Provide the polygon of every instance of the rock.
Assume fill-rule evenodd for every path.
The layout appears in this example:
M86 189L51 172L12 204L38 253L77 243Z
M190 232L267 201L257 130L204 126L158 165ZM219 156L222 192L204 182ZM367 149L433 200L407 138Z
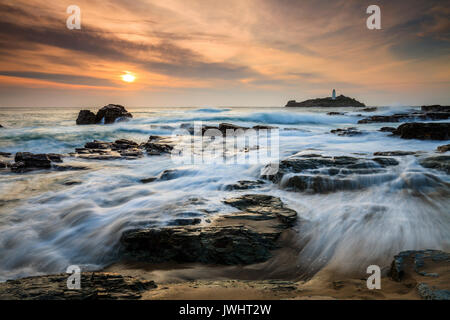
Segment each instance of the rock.
M450 290L448 281L450 272L450 254L439 250L412 250L401 252L395 256L388 274L394 281L403 282L409 287L416 286L418 295L423 299L430 300L450 300ZM427 283L433 283L432 287Z
M5 157L10 157L12 154L8 152L0 152L0 156Z
M293 209L285 208L280 198L268 195L254 194L249 194L234 198L229 199L222 201L226 204L248 213L255 213L259 215L259 218L272 219L278 218L284 224L278 227L289 227L293 225L297 218L297 213Z
M345 115L345 113L341 112L329 112L326 114L332 116L335 115Z
M373 112L377 110L377 107L368 107L363 109L359 110L361 111L366 112Z
M147 178L144 178L140 180L141 182L145 184L146 183L150 183L158 179L156 178L158 177L151 177Z
M0 128L5 128L1 125L0 123Z
M96 115L92 112L89 110L80 110L76 122L77 125L83 125L96 124Z
M10 280L0 284L0 300L105 300L128 299L137 299L141 298L141 292L152 289L157 287L153 281L139 280L129 276L123 276L114 273L96 272L82 272L81 277L80 290L66 288L69 274L63 274L29 277L16 280Z
M419 283L417 287L418 293L420 295L422 299L429 300L450 300L450 290L444 289L445 290L432 289L428 284L424 283Z
M430 106L422 106L421 109L422 111L427 112L450 112L450 106L432 105L428 105Z
M132 115L122 106L120 105L110 104L106 106L105 106L98 111L96 115L96 123L101 123L103 120L105 124L115 123L114 122L119 119L120 120L127 118L132 118Z
M128 118L132 118L132 115L121 105L110 104L103 107L95 114L89 110L81 110L76 121L77 125L99 124L100 123L108 124L113 123L117 120L122 120Z
M423 110L419 112L415 111L407 113L399 113L391 115L381 116L383 115L377 115L362 119L357 122L360 124L370 123L385 122L397 122L409 120L444 120L449 119L450 115L450 110L441 109L441 111L431 112L433 111L426 111L426 109L421 109Z
M289 100L285 107L365 107L365 104L360 102L355 99L341 95L334 100L331 97L323 98L312 99L301 102L297 102L294 100Z
M363 133L356 128L354 127L350 127L348 128L338 129L334 129L330 131L330 132L339 136L351 136L362 135Z
M445 145L439 146L438 146L436 151L439 152L444 153L448 151L450 151L450 144Z
M170 154L172 151L174 147L174 143L170 138L157 136L150 136L147 142L141 145L140 146L140 147L145 149L148 155L153 155Z
M133 141L124 139L120 139L113 142L106 142L95 140L91 142L87 142L83 148L76 148L74 155L80 158L85 159L101 160L124 159L131 160L139 158L143 156L143 152L140 148L139 144Z
M15 156L15 163L11 165L11 170L14 172L22 172L31 170L36 169L47 169L51 168L51 161L47 154L35 154L28 152L18 152Z
M438 263L439 262L450 267L450 254L439 250L410 250L408 251L404 251L395 256L390 268L389 275L392 279L398 282L403 280L416 274L427 277L433 277L437 275L427 272L424 269L428 267L432 267L434 263ZM448 272L450 272L450 268L447 268Z
M243 264L250 264L265 261L271 257L271 250L277 248L276 241L281 234L283 229L292 225L296 218L296 211L284 207L280 199L274 197L262 195L248 195L238 198L225 200L226 203L246 211L234 213L219 217L209 226L183 226L127 230L123 233L120 241L122 245L125 257L144 261L157 262L171 261L180 262L199 262L209 264L224 264L228 265Z
M378 130L381 132L391 132L391 133L395 131L397 129L394 127L383 127Z
M429 168L443 171L447 173L448 174L450 174L450 156L446 156L442 155L444 156L433 156L425 158L419 161L420 165L421 165L426 168Z
M267 174L271 169L270 165L266 166L262 173L261 178L269 180L280 185L280 187L293 191L301 192L320 193L334 192L344 190L356 190L366 188L372 185L392 180L396 176L387 174L385 167L398 165L398 161L393 158L384 158L380 157L372 158L360 158L344 156L329 157L318 154L296 154L280 162L277 174Z
M450 137L450 123L406 123L399 126L393 133L393 135L397 135L404 139L410 139L433 140L448 140Z
M412 155L416 154L416 152L408 151L386 151L382 152L374 152L374 156L403 156Z
M226 185L225 188L225 190L229 191L234 190L245 190L252 189L260 187L265 184L265 182L261 180L254 181L246 180L241 180L234 184Z

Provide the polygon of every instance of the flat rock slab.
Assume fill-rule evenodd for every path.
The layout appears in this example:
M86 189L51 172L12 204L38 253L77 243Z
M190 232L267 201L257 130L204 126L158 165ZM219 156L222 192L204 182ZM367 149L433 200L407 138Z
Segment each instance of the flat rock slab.
M243 211L222 216L216 219L209 226L184 226L140 229L128 230L123 233L120 241L123 247L124 257L140 261L157 262L173 261L178 262L198 262L209 264L242 265L266 261L272 256L271 251L277 248L277 241L284 229L293 225L297 215L295 211L284 207L279 198L263 195L246 195L241 197L225 200L226 203Z
M0 284L0 300L88 300L139 299L143 291L149 290L157 287L153 281L139 280L129 276L123 276L115 273L95 272L81 272L80 290L67 288L67 280L70 274L63 274L29 277L16 280L10 280Z
M399 165L399 162L394 158L386 157L361 158L345 156L325 156L318 154L296 154L281 161L279 165L279 171L275 174L269 174L271 167L267 166L262 173L261 178L266 179L278 184L283 188L296 192L325 193L347 190L357 190L362 189L374 184L394 179L394 175L387 174L387 167ZM378 179L373 179L376 174Z

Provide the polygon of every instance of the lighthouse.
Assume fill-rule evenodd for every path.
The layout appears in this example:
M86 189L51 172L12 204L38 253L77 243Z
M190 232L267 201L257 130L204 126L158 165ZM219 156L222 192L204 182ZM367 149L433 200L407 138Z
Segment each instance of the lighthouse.
M335 100L336 98L336 92L334 88L332 91L332 100Z

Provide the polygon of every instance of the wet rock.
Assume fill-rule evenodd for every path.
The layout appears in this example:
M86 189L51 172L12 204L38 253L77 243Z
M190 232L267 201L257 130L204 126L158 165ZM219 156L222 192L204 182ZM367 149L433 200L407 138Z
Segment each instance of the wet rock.
M326 114L332 116L337 115L345 115L345 113L341 112L329 112Z
M316 154L296 154L280 162L278 172L274 174L267 174L271 168L268 165L263 171L261 177L269 180L280 185L280 187L299 192L324 193L345 190L353 190L362 189L374 184L385 182L394 179L394 175L386 174L385 167L398 165L398 161L393 158L375 157L377 158L360 158L344 156L329 157Z
M225 186L225 190L229 191L234 190L246 190L251 189L258 188L265 184L265 182L261 180L254 181L248 180L241 180L236 183L237 184L232 184Z
M174 144L172 140L170 138L157 136L150 136L147 142L141 145L140 146L140 147L145 149L148 155L155 155L170 154L174 148Z
M150 177L148 178L144 178L140 180L142 183L147 184L145 183L150 183L158 179L157 177Z
M266 125L256 125L252 127L252 129L257 130L268 130L277 129L278 127Z
M431 108L430 111L426 111L423 109L419 112L415 111L407 113L401 113L390 115L382 116L384 115L377 115L362 119L357 122L360 124L370 123L387 122L398 122L410 120L444 120L449 119L450 115L450 111L446 111L432 112Z
M156 228L137 229L125 231L120 239L125 257L144 261L157 262L169 261L184 262L198 262L210 264L224 264L228 265L243 264L250 264L265 261L271 257L271 250L277 248L276 241L281 234L283 229L292 225L296 217L296 211L284 207L280 199L274 197L262 195L248 195L238 198L225 200L224 202L244 211L222 216L206 227L196 226L183 226ZM279 222L274 224L273 221Z
M107 124L113 123L119 120L123 120L128 118L132 118L132 115L121 105L110 104L103 107L95 114L89 110L81 110L76 121L77 125L96 124L102 123Z
M391 133L395 131L397 129L394 127L383 127L378 130L381 132L391 132Z
M450 106L432 105L428 105L430 106L422 106L421 109L422 111L427 112L450 112Z
M354 127L350 127L348 128L338 129L334 129L330 131L330 132L339 136L351 136L362 135L363 133L356 128Z
M408 251L404 251L395 256L390 268L389 275L393 280L400 282L407 278L413 277L415 275L426 277L434 277L437 275L431 272L427 272L427 268L433 267L435 262L447 266L447 272L450 272L450 254L439 250L410 250Z
M361 109L361 111L366 112L373 112L377 110L377 107L366 107L368 108Z
M80 111L76 120L76 124L79 125L85 125L96 124L96 115L92 112L89 110L80 110Z
M22 172L29 171L35 169L47 169L51 168L51 161L47 154L35 154L28 152L18 152L15 156L15 162L11 166L11 170L14 172Z
M139 147L138 143L134 142L130 140L121 139L114 142L106 142L95 140L91 142L87 142L83 148L75 148L75 156L84 159L101 160L124 159L132 160L143 156L143 152Z
M110 104L106 106L105 106L98 111L96 115L96 119L97 123L104 121L105 125L106 124L114 123L116 120L120 120L128 118L132 118L132 115L122 106L120 105Z
M444 153L448 151L450 151L450 144L445 145L439 146L438 146L436 151L439 152Z
M167 224L169 226L183 226L196 225L200 224L202 220L199 218L177 218L179 219L174 219L169 221Z
M12 154L13 153L5 152L0 152L0 156L5 157L10 157Z
M426 168L429 168L438 170L446 172L448 174L450 174L450 156L446 156L442 155L443 156L433 156L425 158L419 161L420 165L421 165Z
M285 207L280 198L268 195L254 194L250 194L234 198L229 199L222 201L226 204L241 210L247 213L257 214L260 218L269 219L273 219L277 218L284 224L278 227L289 227L293 225L297 218L297 213L293 210Z
M430 287L428 284L424 283L419 283L417 287L418 293L421 298L427 300L450 300L450 290L447 289L441 290Z
M408 139L433 140L446 140L450 139L450 123L406 123L399 126L393 133L393 135L401 136L399 138Z
M416 152L408 151L386 151L382 152L374 152L374 156L403 156L412 155L416 154Z
M114 273L96 272L81 272L81 288L78 290L71 290L67 288L67 281L69 274L63 274L29 277L16 280L10 280L0 284L0 300L105 300L128 299L139 299L143 291L153 289L157 287L153 281L139 280L129 276L123 276Z
M289 100L285 107L365 107L365 104L358 101L357 100L343 95L338 95L334 101L331 97L323 98L319 98L307 100L301 102L297 102L294 100Z

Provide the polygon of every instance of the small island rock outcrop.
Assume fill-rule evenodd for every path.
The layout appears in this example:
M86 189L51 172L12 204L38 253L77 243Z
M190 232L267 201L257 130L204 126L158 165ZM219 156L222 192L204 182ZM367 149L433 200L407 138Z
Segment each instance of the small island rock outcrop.
M295 100L289 100L285 107L365 107L364 103L360 102L353 98L347 97L343 95L339 95L334 99L331 97L311 99L300 102L296 102Z
M132 118L132 114L130 113L121 105L110 104L103 107L95 114L89 110L80 110L78 117L76 121L77 125L100 124L100 123L109 124L113 123L117 120L128 118Z

